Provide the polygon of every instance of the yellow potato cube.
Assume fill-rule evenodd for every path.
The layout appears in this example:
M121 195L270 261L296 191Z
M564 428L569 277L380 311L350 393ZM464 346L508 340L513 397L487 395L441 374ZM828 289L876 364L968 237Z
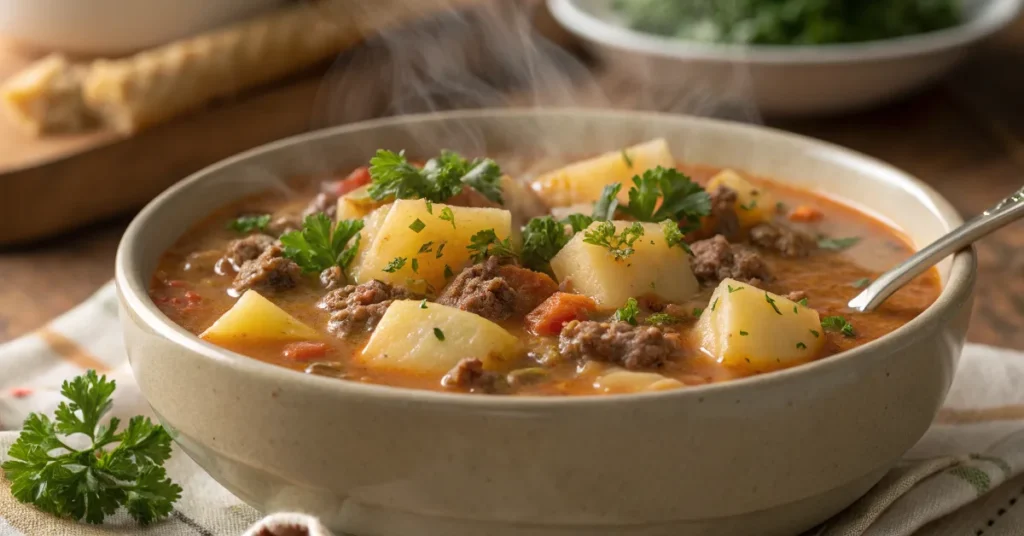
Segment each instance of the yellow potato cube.
M702 348L714 358L725 365L751 367L757 370L767 370L786 367L814 358L823 347L825 340L818 313L814 310L783 297L732 279L725 279L715 290L697 325L696 332L700 338Z
M383 203L375 200L369 196L368 191L369 185L364 185L349 192L338 199L336 220L353 219L362 219L374 210L380 207Z
M510 211L493 208L456 207L433 202L430 212L424 200L398 200L375 211L367 217L361 240L360 250L350 270L352 279L358 284L375 279L404 286L421 292L431 288L439 291L447 283L446 268L456 274L471 263L468 247L473 235L482 230L493 229L500 240L513 236ZM402 267L390 272L384 271L395 258L406 258ZM453 221L441 220L447 208L451 211Z
M635 146L609 152L593 158L577 162L540 176L532 182L532 187L549 206L566 206L576 204L597 202L605 185L621 182L622 186L619 195L620 203L628 202L627 193L630 187L632 177L659 166L670 168L675 166L675 161L664 139L659 138Z
M551 261L552 270L561 284L569 280L574 291L593 298L599 307L609 309L621 307L631 297L654 296L666 302L681 303L696 294L699 289L698 283L690 267L689 256L680 246L670 247L666 240L661 225L654 223L641 223L645 233L633 243L634 253L618 260L607 247L584 242L586 232L597 228L602 222L594 222L586 231L576 234L570 241ZM634 222L615 221L616 234L620 233Z
M216 344L226 344L247 341L276 341L280 342L319 339L320 335L317 331L303 323L255 291L247 290L236 303L201 334L200 338Z
M724 186L735 191L737 195L735 210L741 227L748 228L760 223L770 221L776 209L776 203L772 195L764 189L756 186L733 170L723 170L711 178L707 185L706 189L709 193L716 191L719 187Z
M444 374L464 358L477 358L483 362L486 369L493 370L516 358L522 350L519 340L497 324L473 313L435 303L424 303L414 300L402 300L391 303L361 354L362 360L371 366L412 372Z

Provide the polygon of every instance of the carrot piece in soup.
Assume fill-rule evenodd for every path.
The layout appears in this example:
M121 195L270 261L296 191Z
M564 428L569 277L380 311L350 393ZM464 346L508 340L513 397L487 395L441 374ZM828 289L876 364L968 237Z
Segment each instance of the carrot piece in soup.
M339 196L344 195L355 189L370 183L371 179L367 166L361 166L352 171L346 178L336 182L334 188L334 193Z
M585 320L588 313L596 309L595 303L590 297L562 292L558 292L552 295L527 315L526 320L526 325L530 332L538 336L551 335L557 335L566 323L573 320Z
M813 222L821 220L824 215L819 209L806 205L802 205L795 208L787 217L792 221L805 222Z
M321 342L316 342L300 341L285 345L282 353L285 358L294 361L306 361L322 357L328 352L328 345Z

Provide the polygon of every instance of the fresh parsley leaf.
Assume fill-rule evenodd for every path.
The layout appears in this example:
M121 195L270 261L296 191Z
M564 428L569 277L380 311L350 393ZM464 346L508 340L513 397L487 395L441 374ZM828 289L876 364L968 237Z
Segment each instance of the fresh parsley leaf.
M692 314L694 317L699 319L704 311L704 309L699 307L694 307L696 308L693 308Z
M445 279L449 279L455 275L449 265L445 264L444 270L443 274L445 278Z
M729 294L736 292L746 287L739 286L734 288L727 284L727 290Z
M644 321L648 324L655 325L664 325L675 324L681 322L681 319L675 316L665 313L653 313Z
M510 236L502 240L498 238L493 228L479 231L471 237L471 243L466 247L471 253L471 260L476 263L483 262L487 258L492 256L503 257L515 257L516 253L513 251Z
M563 223L567 223L571 226L573 235L574 234L581 232L590 226L594 220L592 217L581 214L575 213L567 216Z
M8 460L1 466L7 478L12 481L12 492L16 499L50 514L99 524L123 505L132 517L144 525L166 517L181 494L182 488L170 480L161 466L171 455L170 435L160 426L143 417L131 418L124 432L118 432L120 420L112 417L106 426L99 423L112 406L111 396L116 387L115 382L90 370L84 375L63 383L61 393L67 400L60 403L53 421L43 415L32 412L24 422L22 431L8 452ZM83 434L90 439L90 446L82 450L66 445L61 435Z
M741 204L740 203L739 208L746 211L750 211L757 207L757 199L751 199L749 203L745 204Z
M418 273L419 263L418 264L418 259L414 258L411 261L411 266L412 270L414 273Z
M422 244L418 251L419 254L431 252L432 251L433 241L429 241L423 244Z
M800 299L797 303L802 306L804 307L808 307L809 301L809 299L805 297L805 298Z
M829 331L838 332L847 337L855 337L855 331L852 325L843 316L827 316L821 319L821 325L825 331Z
M806 344L802 342L798 342L797 344L796 342L796 348L799 349L805 349L807 348Z
M748 336L749 334L747 331L741 330L739 332L740 337L741 336Z
M407 261L407 257L396 257L389 262L382 271L389 273L395 273L403 268Z
M863 288L867 286L871 283L871 279L867 278L860 278L851 283L854 288L859 289Z
M616 229L614 223L607 221L602 221L596 228L585 230L583 242L606 247L612 253L616 260L621 260L633 254L635 250L632 246L644 233L643 226L637 221L623 229L620 233L616 234Z
M860 237L834 238L820 237L818 241L818 247L822 249L837 251L846 249L856 244L860 241Z
M614 320L628 323L632 325L637 325L637 316L639 313L638 301L634 298L630 297L622 308L617 309L613 318Z
M684 239L684 235L675 221L671 220L664 220L661 224L666 242L670 248L674 246L678 246L692 256L694 254Z
M820 336L820 332L817 331L812 329L813 330L809 330L812 335L816 338L819 338Z
M621 155L624 162L627 166L629 168L633 168L633 162L632 160L625 149L621 150Z
M427 300L425 299L423 299L420 304L419 307L421 309L427 309Z
M565 231L565 225L550 216L532 218L523 228L523 241L521 259L525 267L538 271L549 271L549 262L566 244L570 238Z
M765 293L765 299L766 301L773 309L778 315L783 315L776 304L775 300L766 292Z
M442 241L438 246L435 256L437 259L441 258L443 254L443 250L446 244L446 241Z
M427 212L432 215L433 213L433 206L432 202L428 199L426 199L425 202Z
M668 219L679 222L686 222L686 230L697 226L701 217L709 215L711 210L710 197L702 187L674 168L664 168L660 166L644 172L642 176L633 176L633 185L629 191L629 203L624 210L638 221L658 222Z
M595 205L593 210L592 217L593 220L600 220L609 221L613 220L619 204L617 198L622 186L620 182L604 186L601 195Z
M367 191L371 198L378 201L391 198L404 199L424 198L428 203L428 213L432 210L429 202L443 202L462 192L465 186L475 189L491 201L502 204L500 167L491 159L479 159L469 160L452 151L442 151L440 156L429 159L421 170L409 163L403 152L396 153L381 149L370 161L369 172L372 180Z
M434 329L433 327L433 332L435 336L439 341L443 341L445 340L445 336L443 332L440 328L435 327Z
M455 217L453 212L450 207L445 206L441 211L439 218L445 221L449 221L454 229L456 228L455 221Z
M409 225L410 229L417 233L421 232L426 226L418 217L413 223Z
M236 232L244 234L254 231L262 231L266 229L270 222L271 218L271 214L263 214L261 215L249 215L241 216L228 222L227 228Z
M719 298L716 297L716 298L710 307L711 311L715 311L717 306L718 301L719 303Z
M358 235L364 225L362 220L341 220L332 228L332 223L329 217L323 213L316 213L306 217L302 229L283 234L280 238L283 248L283 256L292 260L307 272L320 272L334 265L346 268L354 258L359 242ZM345 247L353 237L357 237L351 247Z

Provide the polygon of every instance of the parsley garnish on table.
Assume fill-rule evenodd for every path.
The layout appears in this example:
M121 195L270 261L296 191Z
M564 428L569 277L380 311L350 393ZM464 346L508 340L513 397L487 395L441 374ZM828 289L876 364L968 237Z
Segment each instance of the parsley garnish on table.
M302 229L284 234L279 239L284 248L283 255L297 264L306 272L319 272L336 265L342 268L347 268L354 258L359 246L360 232L364 224L362 220L341 220L332 228L332 223L329 217L322 213L317 213L306 217ZM353 242L351 246L346 247L351 240Z
M426 162L422 169L409 163L403 152L396 152L380 149L370 161L369 172L372 180L367 192L376 202L391 198L400 199L424 199L430 202L443 202L463 191L464 186L469 186L493 202L503 205L500 168L492 159L477 159L469 160L452 151L442 151L441 155Z
M120 420L113 416L105 426L99 422L111 408L115 382L90 370L84 375L63 383L61 393L67 400L60 403L52 421L44 415L31 413L24 422L22 432L8 452L9 459L1 466L7 478L12 481L12 494L21 502L34 505L43 512L98 524L123 505L134 519L144 525L167 517L183 489L168 478L162 465L171 455L171 438L164 428L141 416L131 418L123 431L118 431ZM87 440L89 445L81 449L70 446L84 443L73 439Z

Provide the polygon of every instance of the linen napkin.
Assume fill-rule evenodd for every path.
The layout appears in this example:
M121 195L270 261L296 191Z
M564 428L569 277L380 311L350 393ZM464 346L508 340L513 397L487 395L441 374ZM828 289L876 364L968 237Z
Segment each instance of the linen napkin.
M905 459L863 498L819 528L807 533L814 536L1007 536L1024 534L1024 353L978 345L967 345L950 394L931 428ZM124 419L137 414L151 414L132 377L122 345L114 285L109 283L84 303L34 333L0 347L0 461L4 460L25 416L31 411L52 413L60 399L60 382L92 368L117 380L114 414ZM177 449L167 465L169 475L185 489L168 520L148 527L139 527L122 511L99 526L59 519L17 502L10 493L10 483L0 477L0 536L135 534L145 536L192 534L199 536L326 536L330 534L315 518L299 513L276 513L265 517L230 494Z

